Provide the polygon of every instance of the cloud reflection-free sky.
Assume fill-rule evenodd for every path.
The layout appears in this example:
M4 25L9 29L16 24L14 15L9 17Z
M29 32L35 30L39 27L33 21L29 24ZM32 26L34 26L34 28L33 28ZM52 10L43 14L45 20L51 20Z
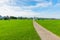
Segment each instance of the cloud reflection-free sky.
M19 16L30 17L34 17L34 16L38 17L42 17L47 18L45 17L50 18L60 18L60 0L0 0L0 15L6 16L4 15L13 16Z

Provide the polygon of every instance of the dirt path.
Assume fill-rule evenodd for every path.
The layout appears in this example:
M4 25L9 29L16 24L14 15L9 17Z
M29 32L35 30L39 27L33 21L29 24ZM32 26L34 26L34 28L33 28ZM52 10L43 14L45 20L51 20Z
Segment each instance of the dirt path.
M47 30L37 23L38 22L33 21L34 27L36 30L41 39L42 40L60 40L60 37L57 36L51 32Z

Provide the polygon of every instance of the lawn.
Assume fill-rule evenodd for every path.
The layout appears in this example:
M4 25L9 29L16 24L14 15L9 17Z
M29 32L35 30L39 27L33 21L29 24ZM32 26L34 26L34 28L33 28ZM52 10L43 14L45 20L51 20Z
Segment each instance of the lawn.
M60 20L37 20L37 22L43 26L45 28L59 36L60 36Z
M0 20L0 40L40 40L40 39L35 30L32 23L32 20Z

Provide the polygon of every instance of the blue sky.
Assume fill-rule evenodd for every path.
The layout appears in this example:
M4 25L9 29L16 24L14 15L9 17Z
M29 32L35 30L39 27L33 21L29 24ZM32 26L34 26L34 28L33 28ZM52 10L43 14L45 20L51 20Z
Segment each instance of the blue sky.
M0 15L6 16L4 15L13 16L20 16L31 17L35 17L33 16L38 17L51 18L60 18L60 0L0 0Z

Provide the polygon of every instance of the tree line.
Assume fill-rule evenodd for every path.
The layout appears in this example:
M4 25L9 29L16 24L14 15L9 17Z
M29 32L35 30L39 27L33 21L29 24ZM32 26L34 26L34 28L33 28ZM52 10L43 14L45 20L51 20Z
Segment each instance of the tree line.
M41 20L56 20L56 18L47 18L35 17L23 17L19 16L21 17L11 16L1 16L0 14L0 20L5 20L16 19L30 19ZM59 20L60 20L60 19L59 18Z
M0 14L0 20L5 20L16 19L33 19L32 17L28 17L30 18L26 17L22 17L10 16L1 16Z

